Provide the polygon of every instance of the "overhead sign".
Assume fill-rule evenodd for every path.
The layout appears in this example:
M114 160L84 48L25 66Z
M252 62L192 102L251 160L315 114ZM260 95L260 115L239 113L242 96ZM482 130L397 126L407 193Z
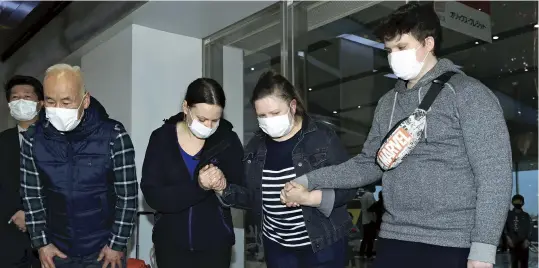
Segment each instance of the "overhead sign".
M437 14L443 27L453 30L490 43L492 42L491 23L490 15L464 4L454 1L442 2L434 1L434 7Z

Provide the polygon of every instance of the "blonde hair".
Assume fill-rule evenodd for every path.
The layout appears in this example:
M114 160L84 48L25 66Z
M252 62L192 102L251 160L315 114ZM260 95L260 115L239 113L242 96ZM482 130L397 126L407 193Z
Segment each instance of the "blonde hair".
M80 86L80 95L82 96L86 93L83 76L81 70L79 66L72 66L68 64L63 63L59 63L52 66L47 69L45 73L45 79L50 76L61 77L68 73L73 75L79 80Z

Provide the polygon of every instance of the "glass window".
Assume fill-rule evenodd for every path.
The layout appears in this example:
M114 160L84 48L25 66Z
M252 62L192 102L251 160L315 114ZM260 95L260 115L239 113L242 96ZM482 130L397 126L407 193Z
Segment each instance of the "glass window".
M230 69L226 62L229 49L232 48L240 51L239 58L233 59L238 61L234 68L241 66L242 87L244 102L244 111L243 141L248 141L258 126L257 122L249 102L250 97L259 76L264 72L271 69L280 71L281 53L281 41L283 30L281 26L281 4L277 3L262 11L251 16L211 36L204 39L204 54L205 60L204 75L213 78L222 83L227 79Z
M373 31L381 20L407 1L287 1L272 7L262 15L240 24L243 35L221 33L217 40L211 39L206 44L238 47L244 50L244 68L245 140L249 139L257 125L248 100L258 77L262 71L272 68L280 71L291 80L303 95L309 114L334 128L352 156L359 153L371 127L375 109L379 99L395 86L396 78L389 67L383 44L374 36ZM537 2L513 1L455 1L451 3L490 19L490 39L487 43L488 36L481 39L465 30L443 27L443 41L439 57L450 59L469 75L479 80L491 89L498 98L502 107L511 138L514 164L514 193L521 193L526 199L525 209L537 220L537 174L537 122L538 118L537 93ZM442 13L444 2L436 2L434 9ZM251 253L250 243L245 249ZM420 2L427 5L433 2Z

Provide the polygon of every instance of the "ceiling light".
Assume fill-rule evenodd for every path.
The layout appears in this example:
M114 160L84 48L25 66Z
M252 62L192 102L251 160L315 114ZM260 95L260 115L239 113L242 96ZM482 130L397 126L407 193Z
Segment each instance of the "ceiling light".
M310 91L312 91L312 88L307 89Z
M256 69L253 67L252 66L251 71L254 71Z
M356 108L361 108L361 106L359 106Z
M537 24L533 26L536 28L539 28L539 24Z
M474 43L477 45L480 43L477 41Z
M494 36L492 37L494 40L498 40L500 38L498 36Z
M337 114L337 111L333 111L333 114Z
M359 44L383 50L385 46L384 45L383 43L380 43L366 38L351 34L343 34L336 37L340 38L345 39Z

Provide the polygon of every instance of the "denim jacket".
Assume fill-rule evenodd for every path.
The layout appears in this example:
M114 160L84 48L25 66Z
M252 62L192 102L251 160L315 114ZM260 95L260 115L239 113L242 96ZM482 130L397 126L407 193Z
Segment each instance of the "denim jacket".
M318 208L302 206L303 215L314 252L318 251L347 236L352 225L346 206L347 202L354 198L358 189L323 189L322 202ZM338 164L348 160L349 156L334 131L326 125L315 121L311 117L305 116L298 140L291 157L298 177L311 171L322 167ZM231 206L251 210L252 220L257 223L260 231L262 220L262 172L264 165L267 151L265 142L266 134L259 130L244 148L244 156L243 160L245 172L243 185L228 184L221 197L222 201Z

